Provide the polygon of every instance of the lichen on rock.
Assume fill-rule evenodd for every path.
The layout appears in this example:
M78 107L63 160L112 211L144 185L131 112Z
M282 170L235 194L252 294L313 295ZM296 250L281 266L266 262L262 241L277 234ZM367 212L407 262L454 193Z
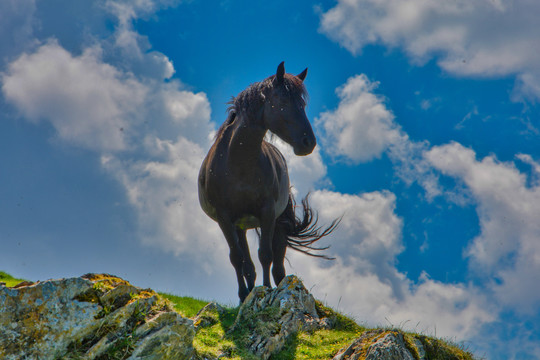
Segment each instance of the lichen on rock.
M252 353L263 359L267 359L282 349L288 339L300 331L310 332L325 326L320 320L316 309L315 300L297 277L291 275L284 278L274 290L264 287L257 287L250 293L241 306L236 321L231 330L239 332L249 333L246 345Z
M184 318L172 310L168 303L152 290L138 288L115 276L104 274L88 274L81 277L23 284L13 288L0 287L0 326L3 330L0 334L0 359L103 359L108 358L129 359L191 359L194 353L192 343L195 332L192 321Z
M414 338L405 339L409 336L398 330L389 330L377 329L364 332L354 341L348 346L342 349L336 354L332 360L345 360L354 359L377 360L426 360L423 344L418 339Z
M220 305L215 302L211 302L201 309L193 320L196 328L202 327L206 327L211 326L215 324L219 321L219 314L223 314L226 310Z

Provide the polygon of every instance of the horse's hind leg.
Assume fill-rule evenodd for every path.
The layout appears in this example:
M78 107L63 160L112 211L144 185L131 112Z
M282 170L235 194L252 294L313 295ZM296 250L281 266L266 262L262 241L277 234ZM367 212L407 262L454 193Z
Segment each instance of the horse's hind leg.
M238 295L240 299L240 302L243 302L249 293L244 280L243 271L243 253L241 248L239 245L239 239L234 224L225 217L218 217L218 223L228 243L230 251L229 256L231 263L235 269L237 278L238 286Z
M273 258L272 271L274 282L277 287L286 274L284 263L285 256L287 247L287 236L285 231L277 222L276 225L272 245Z
M246 231L241 229L237 229L237 234L239 242L240 247L243 254L243 275L246 281L248 291L250 291L254 288L255 284L256 274L255 267L251 258L247 241L246 235Z

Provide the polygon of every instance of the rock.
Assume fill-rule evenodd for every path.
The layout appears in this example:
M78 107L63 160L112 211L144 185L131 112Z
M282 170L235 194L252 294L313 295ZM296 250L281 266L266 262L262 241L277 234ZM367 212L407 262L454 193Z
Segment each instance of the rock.
M414 358L407 348L406 348L402 334L393 332L389 332L380 337L377 341L370 346L367 351L366 360L376 360L380 359L391 360L414 360Z
M415 338L413 340L415 346L417 350L419 360L426 360L426 352L422 343L419 339Z
M135 331L135 337L140 339L135 345L135 349L132 354L128 359L142 359L149 360L172 359L191 359L193 355L193 349L191 345L195 334L192 321L184 318L176 312L162 312Z
M288 340L299 331L311 332L324 326L320 321L315 305L315 300L297 277L291 275L284 278L280 284L273 290L263 287L256 287L248 296L240 308L236 321L231 330L245 332L248 337L248 347L251 352L263 359L268 359L271 355L280 351Z
M99 324L94 320L101 308L96 304L88 302L81 302L71 300L81 291L87 291L93 287L92 282L81 278L51 281L14 288L0 287L0 326L3 330L0 334L0 358L6 359L37 358L53 358L66 350L73 339L84 338L97 331Z
M105 274L88 274L83 277L21 284L14 288L0 287L0 359L95 359L99 358L160 359L190 359L195 355L192 344L195 332L192 321L184 318L172 310L168 303L151 290L140 289L117 277Z
M202 328L211 326L215 324L219 321L219 316L225 312L225 309L220 305L215 302L211 302L201 309L197 314L193 321L196 328Z
M339 351L332 360L354 360L358 359L373 360L414 360L418 357L413 356L405 341L402 333L398 331L373 330L365 332L357 339L347 347ZM425 353L421 342L413 338L414 345L408 345L414 347L415 351L419 356L420 360L425 359Z

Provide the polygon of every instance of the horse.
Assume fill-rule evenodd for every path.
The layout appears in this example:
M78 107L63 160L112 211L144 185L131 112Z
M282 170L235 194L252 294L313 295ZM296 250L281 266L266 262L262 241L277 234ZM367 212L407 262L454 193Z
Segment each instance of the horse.
M304 83L307 73L307 68L296 76L285 72L284 62L280 62L275 74L259 82L254 83L240 93L229 102L228 117L216 133L215 140L201 166L198 178L198 192L200 205L205 213L217 222L229 246L229 258L235 270L238 284L238 294L241 304L255 285L256 273L250 254L246 236L247 229L258 229L259 241L258 255L263 271L263 285L271 288L270 273L271 264L274 282L277 286L285 276L284 262L287 246L309 255L329 259L333 259L311 250L324 250L329 247L316 247L314 243L334 230L339 221L335 220L324 230L317 226L317 217L308 202L309 193L302 201L303 218L298 218L295 213L295 201L291 191L286 160L277 148L265 140L268 130L293 147L295 155L304 156L311 154L316 145L316 138L305 112L307 93Z

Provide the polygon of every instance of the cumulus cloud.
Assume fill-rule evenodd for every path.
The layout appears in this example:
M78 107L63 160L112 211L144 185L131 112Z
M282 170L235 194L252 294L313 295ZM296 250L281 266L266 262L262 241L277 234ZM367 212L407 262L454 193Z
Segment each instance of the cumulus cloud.
M350 265L346 265L339 261L330 266L310 266L301 273L307 285L313 285L313 291L319 299L323 299L333 306L345 311L358 320L366 321L368 325L388 325L439 336L450 337L459 341L467 340L478 332L482 325L493 321L497 314L489 311L493 309L483 294L473 287L461 284L447 284L427 278L422 279L416 284L404 277L400 285L403 289L401 297L396 297L391 285L380 280L376 275L369 273L359 273ZM295 264L307 261L295 256Z
M131 25L131 23L134 19L152 15L156 13L159 10L177 5L181 0L134 0L136 1L128 0L103 0L104 7L118 18L120 26L126 25Z
M52 40L31 54L24 54L10 64L2 80L2 90L6 99L14 104L26 119L33 122L48 120L55 128L62 139L70 143L87 148L107 151L124 149L127 145L124 132L130 131L132 124L139 121L136 110L142 103L147 89L130 75L121 72L100 60L100 52L98 48L87 49L82 55L75 57Z
M163 139L175 140L176 134L180 133L184 137L204 147L209 146L209 133L214 129L210 122L211 113L209 101L205 93L201 92L196 93L185 89L183 85L178 81L174 80L164 83L157 83L152 94L149 97L148 103L147 120L153 130Z
M196 187L197 174L209 141L208 135L213 129L210 119L210 105L205 93L188 91L180 81L175 79L166 81L175 71L164 54L148 51L150 45L136 33L131 34L138 41L116 41L132 29L131 21L137 17L148 15L160 8L175 3L170 1L143 1L135 2L107 1L105 7L118 17L117 29L113 34L83 49L81 54L75 55L64 47L55 39L49 39L39 46L24 53L10 63L2 76L2 91L4 98L16 108L25 120L35 123L42 121L48 122L55 130L60 141L94 151L101 159L102 165L125 189L128 200L133 206L139 220L141 238L143 242L180 255L198 259L202 267L210 272L227 263L226 244L221 238L218 227L199 209ZM114 61L118 53L124 54L121 62ZM218 260L212 256L219 253Z
M200 266L209 273L217 271L228 265L227 254L228 250L217 225L203 213L199 206L196 188L198 172L205 153L200 145L180 136L176 141L167 141L154 137L146 138L144 151L146 155L143 159L132 160L109 156L102 156L102 165L115 176L125 188L130 202L136 210L143 242L148 245L158 247L165 251L198 259Z
M517 169L514 163L502 163L492 155L478 161L474 151L455 142L446 145L434 147L425 154L426 158L433 166L444 174L455 178L463 182L476 202L481 232L473 241L468 250L471 268L487 282L501 303L519 312L537 312L540 298L536 275L540 272L540 242L540 226L536 218L540 211L540 187L538 183L528 184L526 176ZM528 156L519 155L537 168L538 164Z
M103 7L117 18L116 28L112 38L111 52L110 57L119 59L118 63L126 67L131 71L142 77L147 77L155 79L169 79L174 73L174 67L171 61L162 53L155 51L151 51L151 46L147 38L134 30L133 21L138 18L143 18L151 15L159 10L179 4L179 0L143 0L135 1L113 0L105 0Z
M387 46L403 48L414 62L423 63L434 57L438 57L438 64L448 72L463 76L496 76L517 75L519 94L539 98L540 55L537 50L540 46L536 15L540 10L540 3L528 0L508 1L461 0L448 2L417 0L356 0L350 1L340 0L336 6L321 14L320 30L354 54L358 54L366 44L381 43Z
M364 73L350 77L346 83L335 90L340 100L336 109L323 112L315 121L326 153L338 159L342 159L353 164L370 161L386 153L394 165L395 174L408 185L417 182L426 190L426 198L430 200L442 193L437 176L432 170L432 166L424 159L423 154L429 147L429 143L425 141L415 142L398 125L392 112L385 104L384 97L375 93L378 83L370 81Z
M361 74L348 79L346 83L338 88L336 92L340 100L337 109L324 112L316 119L316 123L320 129L324 131L323 142L327 152L336 157L340 156L357 163L366 161L379 157L392 144L397 142L403 136L394 120L394 116L385 106L384 99L373 92L379 84L370 81L365 75Z
M431 279L425 273L417 284L411 281L407 276L396 269L396 256L404 250L401 236L403 224L401 219L395 213L395 195L387 191L367 193L359 195L349 195L328 191L316 191L312 197L312 206L318 210L321 224L327 223L339 216L343 216L341 223L331 237L331 247L329 251L338 259L330 263L312 259L292 251L288 253L293 271L297 271L317 297L340 309L345 309L347 313L370 324L379 324L399 326L417 331L432 332L436 331L437 335L464 339L478 330L481 325L494 319L485 297L471 286L460 284L445 284Z

